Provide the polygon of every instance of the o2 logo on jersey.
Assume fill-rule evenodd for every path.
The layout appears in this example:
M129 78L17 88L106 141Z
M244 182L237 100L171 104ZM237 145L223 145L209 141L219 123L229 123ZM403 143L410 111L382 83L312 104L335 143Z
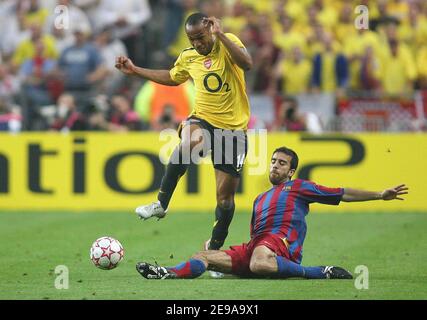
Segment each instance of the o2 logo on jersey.
M211 93L215 93L219 91L224 87L225 88L225 92L227 92L231 91L230 87L228 83L224 83L220 76L217 73L211 72L204 77L203 83L206 90ZM211 78L215 78L217 80L216 81L212 79L212 81ZM217 81L217 84L213 83Z

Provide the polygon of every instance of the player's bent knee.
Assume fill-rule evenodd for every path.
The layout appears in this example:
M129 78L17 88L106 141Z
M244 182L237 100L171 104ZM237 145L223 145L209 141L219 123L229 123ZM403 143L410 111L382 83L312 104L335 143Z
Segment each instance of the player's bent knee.
M230 209L232 208L234 204L234 200L231 198L221 198L217 199L217 204L220 208L225 209Z
M260 275L268 273L269 268L268 267L263 261L251 261L250 264L250 271L255 274L260 274Z
M274 272L274 265L273 265L271 260L267 258L263 259L253 259L250 261L250 265L249 267L251 272L255 274L264 275L270 274Z

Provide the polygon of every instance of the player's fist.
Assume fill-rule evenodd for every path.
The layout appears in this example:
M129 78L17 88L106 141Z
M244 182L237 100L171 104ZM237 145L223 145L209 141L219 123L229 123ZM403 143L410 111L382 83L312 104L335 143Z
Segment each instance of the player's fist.
M129 75L134 74L134 70L135 66L131 60L127 57L123 56L120 56L116 58L115 67L122 72Z
M394 188L387 189L382 192L381 197L384 200L394 200L392 199L404 200L401 196L401 195L408 194L408 189L405 184L400 184L402 185L399 185Z

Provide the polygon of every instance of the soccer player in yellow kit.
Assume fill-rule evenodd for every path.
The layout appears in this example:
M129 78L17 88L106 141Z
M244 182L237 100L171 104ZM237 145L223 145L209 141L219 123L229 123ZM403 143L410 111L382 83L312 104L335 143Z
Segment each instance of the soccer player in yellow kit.
M158 195L158 201L153 203L136 208L137 215L144 220L154 216L160 218L164 218L173 193L180 177L185 174L189 164L189 152L200 149L205 146L212 151L211 155L215 170L217 206L215 212L216 219L210 240L206 243L206 249L216 250L222 247L235 210L234 198L240 179L240 174L247 152L247 143L246 130L250 115L249 103L245 88L244 71L252 68L252 59L239 39L233 34L223 32L218 19L199 13L189 15L185 23L185 31L192 46L182 51L171 70L155 70L136 67L129 58L121 56L116 59L116 68L129 75L136 75L164 85L176 86L192 78L196 87L195 108L191 115L181 124L179 131L181 142L174 151L167 166Z

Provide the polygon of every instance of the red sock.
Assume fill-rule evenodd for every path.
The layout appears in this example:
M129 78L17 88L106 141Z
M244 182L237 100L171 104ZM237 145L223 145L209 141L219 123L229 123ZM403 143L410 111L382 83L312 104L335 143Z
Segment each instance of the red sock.
M172 272L176 274L178 278L195 278L201 275L202 274L206 271L206 267L204 263L200 260L196 259L190 259L189 261L181 263L174 267L168 267L167 269Z

